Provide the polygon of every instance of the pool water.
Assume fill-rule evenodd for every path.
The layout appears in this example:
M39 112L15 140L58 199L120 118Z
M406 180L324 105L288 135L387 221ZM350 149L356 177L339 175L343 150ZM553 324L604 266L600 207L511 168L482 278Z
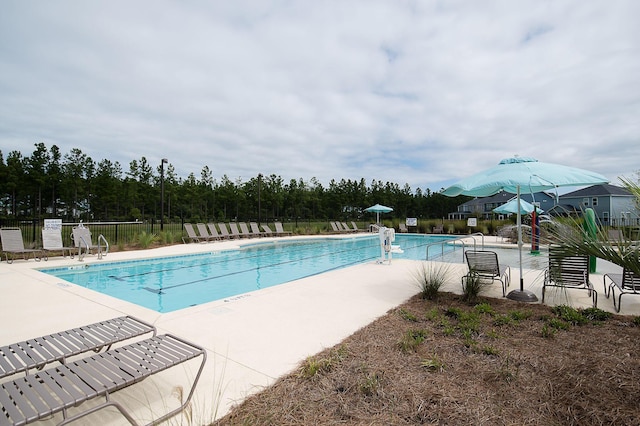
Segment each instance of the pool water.
M228 250L198 254L147 259L143 260L102 263L40 270L69 282L164 313L217 300L233 297L249 292L285 283L290 281L357 264L374 261L381 256L378 235L370 237L308 239L304 240L278 240L266 243L248 244L237 250ZM430 243L445 241L448 237L415 234L417 235L396 235L395 244L400 245L404 253L393 253L393 259L425 260L427 247ZM440 244L434 251L440 253Z

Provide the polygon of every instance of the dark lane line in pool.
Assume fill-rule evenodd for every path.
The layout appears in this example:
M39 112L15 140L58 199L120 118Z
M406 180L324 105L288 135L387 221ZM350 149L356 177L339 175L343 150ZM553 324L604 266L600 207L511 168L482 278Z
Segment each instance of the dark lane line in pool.
M164 290L167 290L203 282L240 274L260 269L264 269L298 262L310 259L327 256L354 251L351 248L339 251L335 251L318 256L309 256L288 261L263 265L256 267L214 276L211 276L197 280L186 282L165 287L158 289L147 287L142 287L148 291L157 294L164 294ZM337 269L356 264L379 257L377 256L366 257L362 260L359 260L327 269L301 277L302 278ZM359 250L368 249L378 245L376 244L359 248Z
M250 259L271 256L271 252L268 253L251 255L240 257L232 257L231 259L227 256L223 258L218 258L214 261L205 262L177 267L153 270L154 271L143 272L135 274L123 275L110 275L108 277L122 281L128 278L147 275L160 274L165 272L169 272L193 268L199 268L205 266L214 265L228 262L229 260L238 261L242 261ZM298 253L306 251L316 250L315 244L319 243L313 243L312 245L304 244L308 247L297 249ZM245 249L224 251L221 253L230 254L240 251L247 251L247 253L253 250L253 248L245 248ZM284 245L276 245L269 247L271 249L284 247ZM372 246L367 246L363 248L368 248ZM291 243L294 245L297 243Z

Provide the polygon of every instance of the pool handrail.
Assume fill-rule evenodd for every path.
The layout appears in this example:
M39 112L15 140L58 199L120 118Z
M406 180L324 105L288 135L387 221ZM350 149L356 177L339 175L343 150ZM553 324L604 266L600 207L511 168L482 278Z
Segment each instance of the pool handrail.
M462 251L463 263L464 261L464 254L466 246L467 246L464 240L468 238L473 238L473 247L475 251L477 246L476 237L479 236L481 237L481 250L484 250L484 234L481 232L474 232L476 233L468 234L464 235L453 238L431 243L426 246L425 260L429 260L429 250L431 246L437 245L441 245L441 256L444 257L444 245L447 244L458 241L461 243L463 249Z

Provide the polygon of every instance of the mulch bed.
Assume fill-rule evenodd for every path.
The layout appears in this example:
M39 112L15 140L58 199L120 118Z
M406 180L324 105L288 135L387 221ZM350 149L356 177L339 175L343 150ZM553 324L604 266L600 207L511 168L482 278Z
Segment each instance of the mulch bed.
M524 304L504 299L481 298L475 305L464 302L459 295L441 292L437 301L424 300L417 296L355 333L340 344L309 358L295 371L261 392L250 397L213 425L404 425L427 424L450 425L640 425L640 320L636 317L614 315L605 320L592 319L576 326L576 318L584 320L589 311L563 310L537 304Z

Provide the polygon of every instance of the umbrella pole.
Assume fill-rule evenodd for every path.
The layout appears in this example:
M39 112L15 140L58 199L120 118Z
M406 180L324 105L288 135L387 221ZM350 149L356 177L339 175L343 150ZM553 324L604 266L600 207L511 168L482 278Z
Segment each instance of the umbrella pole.
M519 290L512 290L507 296L507 298L518 301L527 302L535 302L539 300L534 293L524 289L523 267L522 262L522 249L523 245L522 236L522 230L520 200L520 184L517 187L517 225L519 260L520 284Z

